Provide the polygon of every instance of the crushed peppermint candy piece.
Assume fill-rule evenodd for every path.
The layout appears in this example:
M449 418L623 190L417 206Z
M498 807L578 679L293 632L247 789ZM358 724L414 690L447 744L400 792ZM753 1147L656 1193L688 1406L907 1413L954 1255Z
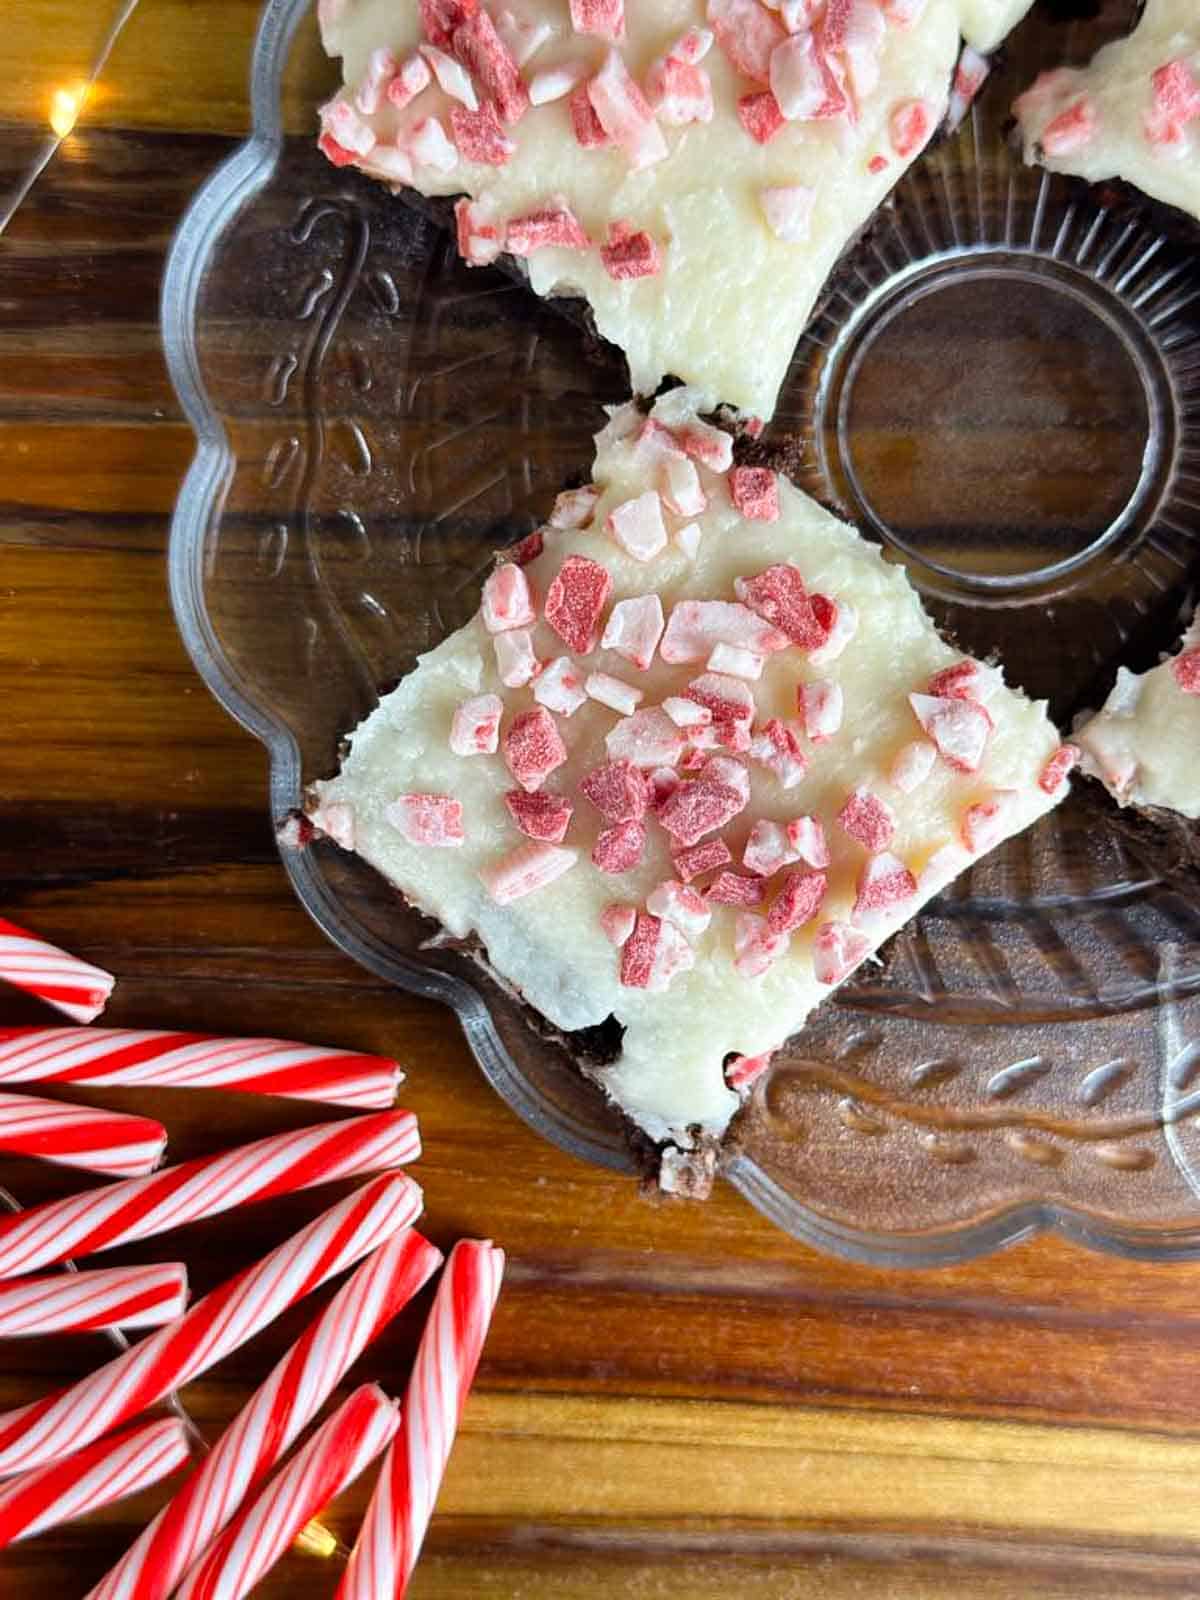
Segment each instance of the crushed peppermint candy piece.
M627 281L655 275L661 271L661 260L655 240L646 231L634 229L628 222L619 220L609 224L608 241L600 250L601 261L608 275L616 281Z
M687 698L676 696L668 696L662 703L662 709L677 727L690 728L710 725L713 719L712 711L707 707Z
M511 254L526 257L541 249L551 247L570 250L586 250L591 246L588 236L563 195L555 193L546 204L511 220L506 229L506 248Z
M459 800L447 795L410 793L401 795L385 808L385 818L409 842L416 845L441 848L459 847L464 843L463 808Z
M354 808L347 802L332 802L313 811L308 820L325 836L345 850L354 850L356 846L356 821Z
M533 681L541 671L541 664L534 651L531 633L526 629L517 629L512 631L494 634L493 643L498 673L503 684L507 687L522 687Z
M789 642L787 635L764 619L748 606L739 602L684 600L672 607L660 648L662 659L669 664L685 664L707 660L715 646L721 644L749 651L760 656L786 648Z
M370 154L376 143L376 134L347 100L335 99L321 108L319 114L324 133L330 136L341 150L353 152L353 156L362 157Z
M533 791L539 789L547 776L567 760L567 753L553 717L543 706L520 713L513 721L501 740L504 759L514 777L524 790Z
M644 697L643 691L610 674L599 671L590 672L584 683L585 693L591 698L624 716L631 715Z
M592 852L591 860L598 869L607 873L618 874L634 869L640 864L646 846L647 832L645 823L640 820L631 819L614 825L599 834Z
M503 712L503 703L498 695L488 693L468 698L459 704L453 715L449 742L452 752L462 756L495 753L498 747L500 724Z
M1181 652L1170 660L1169 664L1171 675L1176 685L1186 695L1200 695L1200 648L1192 648Z
M548 521L550 526L560 529L574 529L586 526L591 521L595 506L600 497L598 489L591 485L561 492L556 498Z
M584 81L571 93L568 102L574 136L581 148L600 148L610 145L612 141L599 120L589 97L589 85Z
M529 793L521 789L506 792L504 797L505 803L518 828L530 838L558 843L564 838L573 814L573 806L564 796L546 792Z
M533 597L527 576L519 565L506 560L498 565L484 583L481 600L480 613L485 627L489 633L496 634L513 629L529 628L537 621Z
M736 1092L744 1094L765 1074L778 1046L753 1056L739 1055L723 1070L727 1087Z
M548 710L570 718L587 700L582 677L570 656L560 656L543 669L534 682L532 691L535 699Z
M991 71L988 58L964 43L962 48L953 81L946 120L947 130L952 132L959 127Z
M463 65L444 50L432 44L421 44L419 48L443 92L455 100L470 114L478 113L479 102L469 73Z
M960 840L968 851L975 855L988 851L1001 841L1014 811L1019 805L1019 793L1012 789L998 789L990 792L986 797L967 807L963 813L960 825Z
M378 112L386 85L397 75L398 64L392 52L385 48L377 48L370 53L364 74L355 93L354 103L357 110L366 118Z
M818 819L810 815L803 815L788 822L786 829L789 844L796 857L815 869L826 869L831 864L831 854L823 826Z
M715 723L746 723L747 729L756 709L753 693L744 681L721 674L706 673L690 681L684 691L684 696L706 707L711 711Z
M1070 774L1081 758L1081 750L1076 745L1064 744L1047 761L1038 778L1038 786L1046 794L1055 795L1062 789Z
M857 632L858 624L858 614L856 608L845 600L834 602L823 596L813 596L814 614L819 617L819 625L828 627L828 633L824 643L808 652L808 659L814 666L824 666L841 656L847 645ZM833 615L830 624L826 607L832 607Z
M504 905L545 888L575 865L579 854L577 850L541 841L531 841L517 847L498 861L481 868L478 875L495 904Z
M533 74L528 83L528 91L531 104L535 107L560 100L579 88L588 75L588 66L581 61L561 64L551 68L544 68ZM586 103L590 112L590 101Z
M624 986L645 988L655 992L665 990L675 975L690 968L694 962L694 956L685 938L674 925L647 912L638 912L633 933L623 946L621 952L620 981Z
M845 96L841 92L817 34L812 31L802 31L787 36L772 52L769 63L769 86L782 115L788 121L822 120L840 115L846 108Z
M455 204L456 237L459 254L468 265L474 267L485 266L496 260L504 246L503 228L497 220L495 202L487 195L478 200L460 199Z
M428 40L439 49L448 50L452 43L455 30L478 9L479 0L420 0L420 13L423 32Z
M640 170L665 158L669 152L665 138L641 89L630 74L620 53L610 48L600 69L587 86L587 94L597 119L604 131L624 152L633 170Z
M674 542L689 561L695 561L703 534L699 524L693 522L685 525L676 530L673 536Z
M687 846L695 844L706 834L721 828L744 809L746 801L739 791L725 784L709 781L702 777L683 785L668 798L658 812L658 820L666 831L680 844Z
M714 109L711 81L707 70L669 55L652 63L646 75L646 96L660 122L670 126L685 126L692 123L708 123L712 121Z
M635 906L624 903L611 903L600 913L600 925L604 934L615 947L619 948L625 944L633 933L637 916L637 910Z
M930 696L913 693L908 697L915 716L948 765L960 772L972 773L978 770L993 728L992 719L982 705L972 700Z
M610 649L632 663L639 670L648 670L652 663L664 630L664 618L661 601L657 592L621 600L613 606L601 640L601 648Z
M422 119L414 124L409 133L406 147L415 164L426 166L443 173L454 170L458 163L458 152L446 133L440 120L433 116Z
M928 103L919 99L911 99L900 102L893 107L889 115L889 136L892 149L899 158L906 160L916 155L926 144L934 128L935 120Z
M518 67L524 67L532 58L555 34L556 30L550 22L544 19L527 19L508 9L500 13L496 23L497 31Z
M706 663L707 671L723 673L750 681L757 681L761 676L766 658L747 649L718 642L714 647Z
M786 36L783 29L770 10L755 0L707 0L707 18L719 46L737 72L757 83L764 84L768 81L773 52Z
M724 756L715 756L707 760L703 769L706 780L726 785L736 791L742 798L743 806L749 803L751 791L750 777L744 762L734 757Z
M788 563L778 563L749 579L740 577L735 580L735 592L743 603L782 632L795 644L807 651L814 651L829 641L834 621L834 605L823 596L808 593L799 569Z
M507 45L499 34L489 12L481 5L454 30L453 47L459 59L464 62L481 88L486 101L494 105L502 121L511 125L519 121L529 108L529 97L517 63Z
M694 517L699 515L706 509L707 500L694 462L685 455L670 454L665 457L660 467L660 482L661 496L668 509L680 516Z
M784 874L779 891L767 914L767 928L771 934L787 934L804 925L815 918L825 898L827 886L826 874L822 871L795 870Z
M823 985L832 986L842 983L854 969L870 952L871 940L865 935L844 922L830 921L819 926L813 939L812 950L813 969L816 980Z
M488 100L477 111L458 105L453 106L450 113L453 138L461 156L473 163L497 166L505 165L516 152L516 146L505 132L492 103Z
M419 54L413 54L400 64L397 71L385 87L385 96L390 105L397 110L402 110L432 83L432 74L428 62Z
M728 472L732 463L732 438L728 433L698 418L693 418L683 426L674 429L675 435L686 455L714 473L723 474Z
M649 806L657 813L658 809L680 785L683 780L675 768L663 766L654 769L644 774Z
M1044 154L1053 158L1071 154L1086 147L1091 141L1096 131L1097 121L1095 106L1085 94L1050 121L1043 130L1039 142Z
M743 864L750 873L763 878L771 877L784 866L793 861L795 857L784 825L769 819L760 819L752 827L743 852Z
M543 553L545 542L545 531L539 528L534 530L511 546L507 547L508 558L519 566L524 566L529 564Z
M898 752L892 763L889 774L889 782L906 795L913 792L929 777L937 758L937 749L928 739L918 739L907 744Z
M895 829L895 816L888 805L864 786L858 786L845 800L837 819L844 831L873 854L886 850L892 839Z
M785 186L770 186L759 190L759 203L770 230L782 243L805 243L809 238L816 191L807 185L789 185Z
M635 560L645 563L655 558L667 546L667 532L663 521L661 499L656 491L648 490L640 495L619 504L610 511L605 522L606 530L618 545Z
M736 466L729 471L728 480L731 499L741 516L749 520L771 522L778 520L780 513L779 490L777 475L768 468Z
M985 685L984 674L981 663L969 658L965 658L932 675L925 689L927 695L939 698L978 700Z
M857 924L893 910L917 895L918 887L915 877L902 860L887 851L871 856L864 865L857 880L855 901L852 913L852 921Z
M768 89L761 92L742 96L737 103L737 115L744 129L755 142L762 145L768 144L787 123L773 93Z
M784 790L793 787L803 779L807 771L808 761L800 742L798 731L780 719L772 718L753 734L748 749L749 757L769 770L777 777Z
M766 880L757 876L749 876L729 871L721 871L704 892L709 903L742 907L756 906L762 903L766 895Z
M714 43L714 34L708 28L691 27L669 48L668 54L671 58L695 65L705 58Z
M842 685L835 680L822 679L798 685L797 692L798 708L803 718L806 736L814 743L824 743L838 733L842 726L844 711L844 698Z
M600 635L600 617L612 591L612 578L606 568L590 558L571 554L566 558L548 590L544 606L545 620L574 654L585 655L595 649Z
M614 822L640 819L645 813L648 799L646 785L641 769L629 760L614 760L592 769L580 782L580 791L607 820Z
M360 158L356 152L342 145L327 131L322 131L318 138L318 149L334 167L341 168L359 164Z
M644 768L677 765L684 755L686 744L685 736L657 706L637 710L617 723L605 737L607 754L613 759L627 759Z
M723 840L716 838L679 851L672 856L673 864L680 878L687 883L706 872L722 867L730 863L732 858Z
M623 40L626 32L624 0L570 0L570 14L572 27L576 33L601 37L615 44Z
M788 948L789 936L785 933L775 933L770 930L765 919L751 912L740 912L735 919L735 970L743 977L752 978L762 976Z
M649 912L674 924L689 940L699 937L710 925L712 914L711 908L700 893L675 880L666 880L658 885L647 897L646 906Z

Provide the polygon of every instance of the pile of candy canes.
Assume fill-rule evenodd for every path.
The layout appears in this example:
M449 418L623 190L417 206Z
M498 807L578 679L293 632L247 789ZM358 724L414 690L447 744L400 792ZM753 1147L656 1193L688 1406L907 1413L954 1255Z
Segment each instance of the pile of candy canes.
M423 1194L399 1168L421 1153L415 1116L392 1106L400 1072L390 1060L275 1040L213 1038L196 1034L73 1026L0 1028L0 1082L229 1088L359 1108L368 1114L259 1140L235 1150L159 1169L167 1132L155 1121L11 1093L0 1094L0 1149L119 1178L105 1187L32 1207L0 1220L0 1338L103 1329L156 1330L71 1387L0 1415L0 1548L114 1502L179 1471L190 1460L189 1436L176 1418L137 1420L150 1408L234 1351L304 1296L352 1265L356 1269L299 1341L287 1352L193 1473L87 1600L235 1600L249 1591L330 1501L383 1454L378 1481L338 1592L340 1600L385 1600L406 1592L499 1292L504 1253L487 1241L460 1241L444 1264L404 1398L398 1404L373 1383L360 1386L286 1459L353 1362L442 1265L442 1253L415 1229ZM45 1274L41 1270L276 1195L368 1173L376 1175L271 1253L188 1307L186 1269L181 1263ZM113 977L0 918L0 977L87 1025L100 1014L113 988Z

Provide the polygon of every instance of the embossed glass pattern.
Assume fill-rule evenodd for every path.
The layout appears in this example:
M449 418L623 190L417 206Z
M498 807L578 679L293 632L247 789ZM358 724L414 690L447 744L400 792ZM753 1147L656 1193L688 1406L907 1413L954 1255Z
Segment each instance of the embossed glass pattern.
M167 356L200 442L171 530L172 597L187 646L214 692L270 749L272 814L281 819L336 762L339 739L429 646L472 614L491 551L533 527L557 490L587 472L600 404L624 398L624 362L589 333L576 305L540 303L503 271L464 269L435 220L280 133L280 88L316 99L332 82L304 0L273 0L264 16L254 67L255 134L197 197L173 250L163 301ZM800 481L904 560L940 623L976 654L1000 653L1012 680L1049 699L1062 720L1102 697L1117 663L1145 667L1171 639L1196 565L1200 276L1193 231L1123 201L1105 208L1083 187L1021 167L1005 141L1006 106L1042 63L1085 57L1129 19L1111 4L1097 23L1063 25L1031 16L961 129L925 156L838 270L793 364L773 432L801 431L812 442ZM737 1125L725 1176L796 1237L870 1261L925 1264L961 1259L1049 1225L1099 1247L1165 1258L1199 1252L1200 916L1188 879L1145 834L1126 828L1096 786L1081 783L1067 805L960 879L782 1051ZM632 1168L620 1123L599 1092L469 955L440 946L431 927L360 863L324 843L284 859L301 900L332 939L378 974L454 1005L487 1077L520 1115L566 1149L616 1168Z

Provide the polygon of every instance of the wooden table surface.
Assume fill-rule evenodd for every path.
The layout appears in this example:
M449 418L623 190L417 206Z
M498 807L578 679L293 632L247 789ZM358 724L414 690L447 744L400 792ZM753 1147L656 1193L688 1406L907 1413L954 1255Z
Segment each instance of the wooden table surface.
M509 1278L412 1594L438 1596L866 1596L1200 1596L1200 1265L1157 1267L1099 1258L1050 1238L968 1266L923 1274L868 1270L817 1256L784 1237L723 1188L706 1207L647 1203L629 1181L579 1164L539 1141L486 1088L448 1011L391 990L330 948L292 899L267 821L265 753L210 700L184 654L168 609L163 557L169 513L192 443L164 371L157 330L157 287L172 230L195 187L246 128L245 77L258 0L141 0L85 112L0 239L0 893L0 910L119 974L112 1023L296 1035L397 1055L410 1069L404 1098L421 1116L427 1153L419 1168L433 1239L492 1234L509 1250ZM19 0L0 26L0 195L15 185L41 147L52 90L86 73L113 6L76 0ZM84 1594L162 1497L152 1493L0 1557L4 1600ZM237 1098L108 1092L103 1101L163 1116L179 1157L319 1118L313 1108ZM310 1194L193 1228L113 1258L186 1256L199 1291L260 1254L322 1207ZM214 1434L312 1313L302 1307L183 1394L193 1417ZM0 1406L13 1405L91 1367L107 1353L99 1339L7 1345L0 1369ZM292 1554L259 1593L332 1595L336 1563ZM361 1375L402 1382L424 1300L360 1364ZM33 1166L6 1160L0 1178L24 1200L70 1187ZM329 1524L350 1539L366 1496L358 1489L329 1511ZM0 1023L42 1020L36 1005L3 994Z

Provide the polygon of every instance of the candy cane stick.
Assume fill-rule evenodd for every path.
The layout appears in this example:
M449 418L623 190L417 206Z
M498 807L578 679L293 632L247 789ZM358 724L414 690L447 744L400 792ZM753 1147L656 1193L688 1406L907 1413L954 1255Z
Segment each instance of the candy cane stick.
M337 1595L340 1600L398 1600L406 1590L422 1544L469 1388L474 1376L498 1294L504 1266L504 1252L487 1242L463 1241L454 1246L436 1294L404 1398L400 1433L389 1452Z
M414 1221L421 1208L421 1191L406 1176L395 1174L377 1178L320 1217L272 1253L196 1303L183 1317L154 1333L67 1390L0 1415L0 1476L30 1469L83 1446L201 1374L279 1316L292 1303Z
M0 917L0 979L34 995L81 1023L90 1022L102 1012L116 981L112 975L75 957L11 922Z
M420 1288L441 1262L441 1252L411 1229L388 1241L355 1271L322 1314L278 1364L215 1445L206 1459L117 1565L91 1592L86 1600L167 1600L178 1582L221 1531L255 1485L263 1480L314 1416L355 1359Z
M158 1165L166 1145L167 1133L162 1124L144 1117L92 1109L24 1095L0 1093L0 1149L109 1175L130 1176L151 1173Z
M57 1201L46 1202L0 1220L0 1279L30 1273L54 1262L119 1246L245 1204L340 1178L400 1166L420 1154L416 1119L409 1112L397 1111L369 1115L267 1138L231 1151L166 1168L146 1178L126 1180Z
M136 1266L17 1280L0 1285L0 1338L27 1337L40 1334L90 1331L118 1327L129 1330L166 1324L182 1314L187 1302L187 1272L182 1262Z
M386 1058L273 1039L229 1038L182 1032L122 1029L13 1027L0 1029L0 1082L51 1081L117 1085L218 1088L314 1100L366 1109L386 1109L394 1103L396 1089L403 1076L396 1062Z
M0 1548L86 1514L135 1493L178 1470L190 1457L184 1425L173 1418L138 1424L62 1460L20 1476L0 1487Z
M312 1517L347 1487L383 1450L399 1425L398 1407L375 1385L364 1385L319 1429L292 1461L255 1494L177 1590L177 1600L241 1600L284 1552Z

